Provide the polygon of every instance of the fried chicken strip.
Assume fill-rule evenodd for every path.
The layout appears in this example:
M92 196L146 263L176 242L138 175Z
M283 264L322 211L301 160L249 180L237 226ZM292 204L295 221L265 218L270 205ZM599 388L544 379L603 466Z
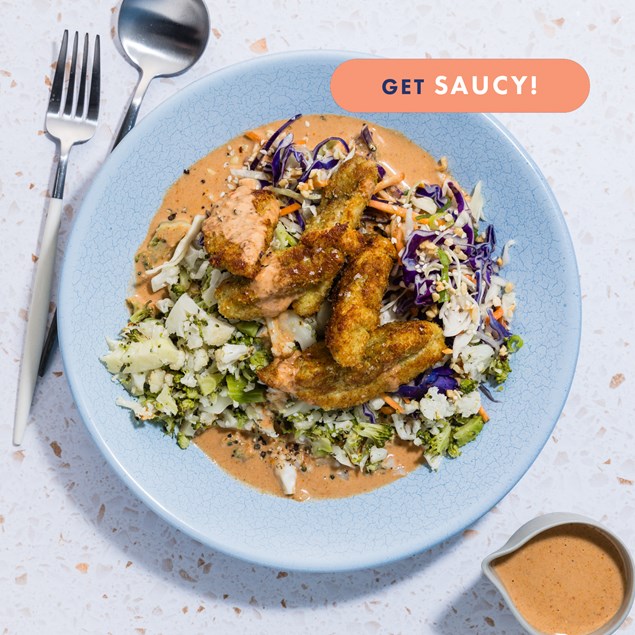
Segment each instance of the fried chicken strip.
M383 296L388 283L388 278L396 257L396 250L389 240L379 234L362 236L360 250L347 262L336 290L331 317L328 323L325 336L326 343L335 361L341 366L352 367L362 363L365 348L373 332L379 327L379 313Z
M302 400L328 410L350 407L361 404L386 392L394 391L439 361L443 356L445 342L441 328L436 324L425 321L409 321L405 322L393 322L380 327L371 334L365 349L361 364L353 368L342 367L334 360L325 343L320 342L285 359L277 359L258 373L259 379L269 386L286 392Z
M205 247L209 255L211 266L227 270L236 275L253 278L260 268L260 260L270 245L279 216L279 202L271 191L257 190L241 185L227 196L215 203L208 218L204 222L202 228Z
M335 224L347 224L349 232L344 238L343 247L348 253L355 248L356 237L353 231L359 227L362 214L369 202L379 178L376 163L356 155L343 164L325 187L322 199L316 215L307 223L306 232L323 230ZM330 277L324 277L320 284L309 289L293 303L293 308L300 316L308 316L317 312L327 296L337 274L337 272Z
M219 285L216 291L219 312L226 318L248 320L264 317L275 317L287 309L295 299L301 296L312 284L317 285L322 278L336 275L343 265L345 258L341 245L342 238L346 230L346 225L337 225L324 231L307 234L297 245L281 251L269 252L262 261L260 269L253 280L242 278L229 278Z
M261 317L274 317L288 308L295 301L294 308L299 315L307 316L317 312L345 260L345 252L357 243L357 228L363 211L369 201L378 178L376 163L354 156L342 165L327 185L316 216L308 224L298 244L285 250L267 253L261 261L261 267L252 280L233 278L224 281L216 290L220 314L231 319L253 319Z

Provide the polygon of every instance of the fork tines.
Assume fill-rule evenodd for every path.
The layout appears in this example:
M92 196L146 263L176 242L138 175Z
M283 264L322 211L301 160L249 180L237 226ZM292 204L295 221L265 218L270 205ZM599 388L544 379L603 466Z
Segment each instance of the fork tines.
M97 121L99 109L100 81L100 39L98 34L95 38L92 59L92 71L89 65L89 34L84 34L83 51L81 65L78 70L78 47L79 33L75 32L73 39L70 67L67 72L68 30L65 29L52 84L48 109L48 113L79 119L85 118L89 121ZM88 93L88 102L86 108L86 97ZM75 100L76 90L79 91Z

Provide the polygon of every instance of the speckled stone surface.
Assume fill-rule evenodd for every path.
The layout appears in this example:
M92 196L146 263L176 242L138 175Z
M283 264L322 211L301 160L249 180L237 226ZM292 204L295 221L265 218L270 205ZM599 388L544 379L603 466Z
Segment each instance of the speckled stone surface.
M388 20L380 4L351 2L343 10L334 3L272 3L273 11L253 2L211 6L214 36L202 61L185 76L152 84L144 106L144 113L194 79L230 63L266 53L311 48L343 48L390 56L570 57L583 64L591 76L591 96L578 112L562 115L504 115L499 117L532 155L548 179L562 207L577 251L582 284L583 334L577 373L564 413L547 446L524 478L498 506L466 531L427 552L389 566L344 574L300 574L251 565L206 548L164 522L129 492L102 457L79 419L57 356L51 374L41 383L23 448L15 449L10 442L19 359L41 214L51 177L53 146L41 133L48 94L47 78L63 27L94 30L103 36L103 121L93 142L72 151L60 253L73 215L108 149L135 76L110 43L109 32L117 20L111 4L80 0L65 5L42 0L19 6L0 2L6 35L0 40L0 110L5 138L0 187L3 259L0 346L3 456L0 465L0 628L7 633L179 633L276 633L281 631L330 633L521 633L495 590L479 575L480 558L501 544L523 522L542 512L568 510L591 515L613 528L634 548L635 499L631 383L635 369L630 355L634 284L632 252L635 197L631 170L635 154L632 101L635 54L635 12L630 3L525 3L521 9L508 3L457 2L449 10L429 3L394 3ZM621 632L635 632L630 619Z

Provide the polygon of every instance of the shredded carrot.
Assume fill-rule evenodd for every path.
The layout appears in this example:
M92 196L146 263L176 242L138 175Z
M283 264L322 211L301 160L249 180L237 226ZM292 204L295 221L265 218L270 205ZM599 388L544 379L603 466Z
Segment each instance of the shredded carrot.
M256 132L252 130L245 132L245 136L249 139L253 141L261 141L262 137Z
M383 406L385 407L380 408L379 412L383 414L389 415L394 413L394 409L388 406Z
M444 354L452 354L453 352L454 351L450 348L446 348L442 350L443 355Z
M499 306L493 313L493 316L496 320L500 320L503 316L503 311L502 307Z
M394 203L394 198L389 195L386 191L382 190L382 191L376 193L376 196L386 202L395 204Z
M374 191L375 194L389 187L397 184L401 182L405 177L404 173L399 173L388 176L378 183Z
M297 210L301 207L300 203L296 202L282 208L280 211L280 216L284 216L292 213Z
M389 396L383 393L382 398L386 404L392 408L397 412L401 414L405 412L402 406L397 402Z
M396 215L402 218L406 219L406 210L403 208L396 205L393 205L374 200L369 200L368 207L387 213Z
M405 247L405 243L403 231L401 227L391 223L391 237L395 239L395 243L394 243L397 253L400 253L403 248Z
M482 406L479 409L478 414L480 415L484 422L488 422L490 419L489 415L487 413Z
M476 281L474 277L469 274L464 273L463 276L470 281L475 284L476 284Z

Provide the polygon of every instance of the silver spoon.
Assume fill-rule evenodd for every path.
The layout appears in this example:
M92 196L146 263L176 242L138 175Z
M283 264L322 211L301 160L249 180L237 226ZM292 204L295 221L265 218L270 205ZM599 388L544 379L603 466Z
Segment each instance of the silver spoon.
M123 0L120 9L118 24L118 35L120 43L126 56L132 65L139 70L139 79L129 107L120 128L113 147L117 145L135 124L141 103L150 82L156 77L168 77L180 74L189 69L199 59L206 47L210 30L209 15L203 0Z

